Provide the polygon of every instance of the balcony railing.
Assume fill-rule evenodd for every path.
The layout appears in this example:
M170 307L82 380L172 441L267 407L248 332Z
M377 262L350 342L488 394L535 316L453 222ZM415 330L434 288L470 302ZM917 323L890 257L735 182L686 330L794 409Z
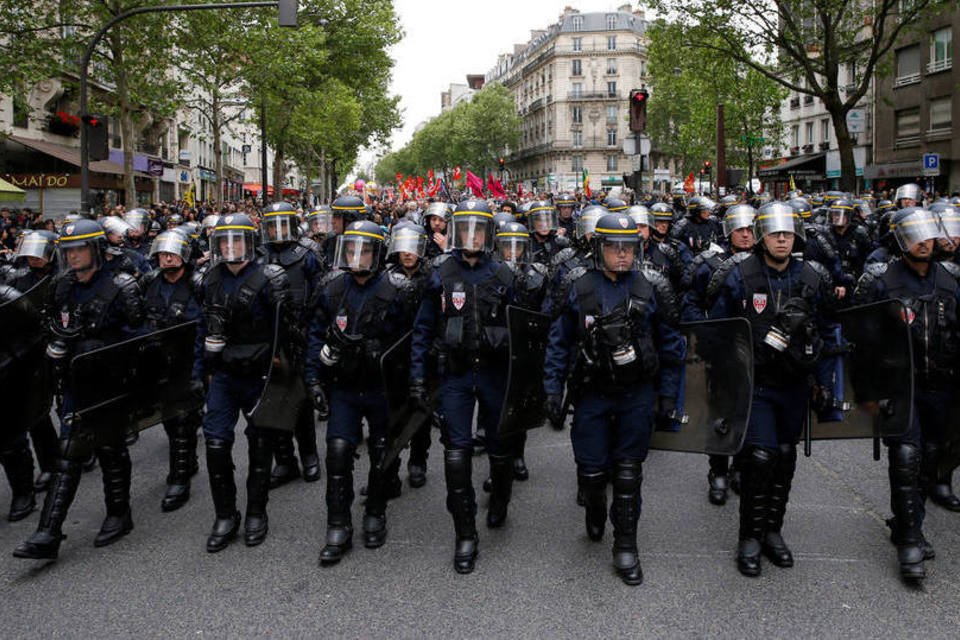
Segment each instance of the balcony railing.
M921 142L921 137L918 135L914 135L912 136L908 136L900 137L896 138L895 143L895 148L903 148L919 146Z
M895 88L917 83L921 81L921 75L918 71L918 73L901 76L896 77L894 84Z
M930 74L936 73L948 70L952 68L952 57L950 58L945 58L938 60L934 60L928 63L927 68L927 73Z
M579 92L568 92L567 97L568 100L603 100L618 99L622 96L619 91L614 92L602 91L583 91Z
M952 127L941 128L934 129L930 129L925 132L924 138L929 141L948 139L953 138L953 132Z

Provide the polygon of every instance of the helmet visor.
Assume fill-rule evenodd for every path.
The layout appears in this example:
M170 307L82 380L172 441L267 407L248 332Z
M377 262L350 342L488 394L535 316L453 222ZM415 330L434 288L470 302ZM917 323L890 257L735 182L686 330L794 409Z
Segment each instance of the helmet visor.
M213 232L211 247L214 263L242 263L254 260L254 234L250 231L239 229L220 229Z
M493 248L493 220L492 215L471 214L467 215L454 215L448 229L448 235L450 248L470 252L490 252Z
M576 237L579 239L586 239L595 232L596 226L599 219L603 212L583 212L577 222L576 230Z
M395 229L390 239L388 254L392 255L398 253L408 253L423 257L427 243L427 238L425 234L421 233L415 229L403 228Z
M638 248L639 244L635 235L626 237L605 237L598 244L598 252L595 258L597 262L597 267L603 270L619 273L636 270L639 263Z
M30 233L22 236L18 239L15 256L16 259L34 257L48 261L52 258L56 248L54 244L50 239L39 234Z
M952 240L960 237L960 211L952 207L939 212L939 217L943 233Z
M147 214L141 210L136 210L125 213L124 217L124 221L132 227L134 231L142 234L145 233L150 222Z
M911 213L892 225L898 244L903 251L908 251L915 245L930 239L944 238L944 233L935 216L925 210L918 210Z
M785 232L793 234L801 239L805 239L805 232L800 218L795 212L778 209L760 213L756 216L754 225L756 242L760 242L764 236Z
M290 215L266 214L261 221L260 228L262 242L267 243L281 243L294 241L297 237L297 227L295 217Z
M57 246L57 266L59 273L73 272L82 272L99 268L101 264L101 259L96 242L87 242L79 243L73 242L63 246Z
M909 199L919 203L922 195L919 185L913 183L903 185L897 189L895 196L895 201L899 202L902 199Z
M379 268L379 253L378 248L383 245L379 241L366 235L338 235L334 259L335 267L359 273L371 273Z
M333 215L329 212L320 212L311 214L308 218L308 227L311 234L316 235L321 235L325 236L333 233Z
M175 232L171 233L163 233L157 236L152 243L150 252L151 259L160 253L169 253L177 255L185 262L189 259L191 252L191 247L189 242L178 233Z
M728 210L722 222L722 228L725 236L729 237L735 230L747 227L752 227L754 221L755 215L751 208L737 206Z
M559 224L556 210L552 208L534 208L529 211L528 216L530 230L534 233L545 235L558 228Z
M497 234L496 243L499 257L506 263L517 264L526 264L527 258L530 241L529 235L524 233L505 232Z

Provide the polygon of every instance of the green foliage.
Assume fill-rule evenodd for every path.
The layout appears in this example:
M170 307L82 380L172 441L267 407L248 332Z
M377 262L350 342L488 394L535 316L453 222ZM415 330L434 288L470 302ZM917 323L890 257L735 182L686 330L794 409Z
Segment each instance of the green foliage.
M463 167L479 173L488 168L496 166L497 160L508 149L519 144L521 119L516 112L515 102L509 90L497 83L486 86L474 95L471 101L462 103L430 120L404 148L385 155L378 163L375 170L377 180L384 183L394 182L396 173L425 175L429 169Z

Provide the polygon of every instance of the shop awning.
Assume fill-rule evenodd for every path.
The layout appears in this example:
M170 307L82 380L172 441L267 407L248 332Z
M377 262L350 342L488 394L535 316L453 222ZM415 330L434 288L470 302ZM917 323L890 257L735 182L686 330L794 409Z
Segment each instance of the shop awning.
M53 157L78 167L81 165L79 148L69 147L53 143L10 135L9 139L26 147ZM91 172L119 175L123 175L124 171L121 165L108 161L90 161L89 166Z
M243 190L253 193L261 193L262 188L260 183L243 183ZM291 188L282 188L282 196L291 196L300 194L299 190ZM274 187L271 185L267 185L267 192L270 197L274 194Z
M25 191L19 188L7 181L0 178L0 201L5 202L22 202L25 197Z
M826 167L825 153L816 153L797 157L773 167L763 168L757 172L757 176L762 179L773 180L779 179L786 180L791 176L815 179L822 179L825 173Z

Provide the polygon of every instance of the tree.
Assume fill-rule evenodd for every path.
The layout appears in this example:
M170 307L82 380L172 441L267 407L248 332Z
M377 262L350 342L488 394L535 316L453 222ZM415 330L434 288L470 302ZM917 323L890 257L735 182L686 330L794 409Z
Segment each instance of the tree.
M872 78L900 35L917 23L920 17L944 4L944 0L646 0L653 9L676 20L684 29L684 38L675 45L730 59L746 66L790 90L820 99L829 114L836 134L841 163L840 189L853 191L856 182L852 140L845 117L866 94ZM839 79L840 68L851 64L858 72L852 88L842 90ZM688 37L706 32L717 36L704 40L695 40Z
M727 133L727 163L732 166L750 166L752 172L754 147L758 138L774 141L781 137L782 125L777 117L780 101L788 94L785 89L762 74L730 58L702 50L693 55L691 50L677 46L677 42L689 40L708 41L715 37L700 26L686 27L679 24L660 21L648 28L649 71L655 98L649 102L648 132L658 151L681 158L683 175L701 167L704 160L714 158L716 151L716 117L718 104L724 104Z

